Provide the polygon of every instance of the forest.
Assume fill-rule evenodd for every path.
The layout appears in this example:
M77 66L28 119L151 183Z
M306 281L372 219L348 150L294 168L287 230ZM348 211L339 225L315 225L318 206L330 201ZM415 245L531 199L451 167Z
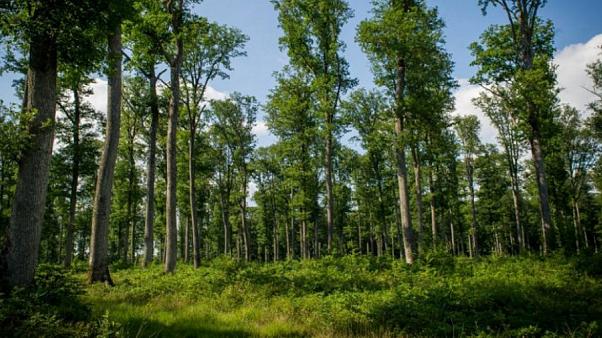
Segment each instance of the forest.
M455 94L460 85L444 31L446 25L437 7L425 0L371 0L371 13L354 28L354 40L368 60L374 86L362 88L347 59L343 30L354 17L355 0L267 0L277 16L278 45L287 60L273 75L275 85L264 100L240 91L215 96L213 83L230 79L253 37L236 27L211 21L197 10L202 0L8 0L0 2L0 81L12 81L12 101L0 102L0 337L424 337L445 336L516 337L602 337L602 70L602 46L597 48L597 60L585 66L592 86L578 89L593 97L585 110L562 101L558 73L555 23L543 15L547 0L474 0L461 3L478 9L484 17L502 15L505 24L490 24L469 47L474 74L469 80L481 93L471 101L484 115L456 114ZM256 128L261 121L274 138L274 143L258 145ZM108 94L101 112L90 102L101 82ZM482 138L484 116L497 132L494 143Z

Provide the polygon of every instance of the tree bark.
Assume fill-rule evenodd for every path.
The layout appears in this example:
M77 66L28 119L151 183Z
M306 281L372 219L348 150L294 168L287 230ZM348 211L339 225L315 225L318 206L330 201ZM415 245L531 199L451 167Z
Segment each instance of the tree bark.
M332 173L333 169L332 160L332 152L333 144L331 127L332 121L332 117L329 112L327 119L328 123L327 122L328 134L326 138L325 151L325 162L326 164L325 169L327 208L327 245L328 253L332 255L332 244L334 224L334 205L333 182L333 177Z
M412 223L409 202L409 195L407 181L407 170L405 152L404 127L404 109L403 104L404 98L406 69L404 60L399 57L397 61L396 84L395 96L396 108L395 130L397 138L397 143L395 147L399 197L400 211L402 230L402 236L404 247L405 260L407 264L413 264L414 260L415 243L412 228Z
M544 256L548 254L548 234L551 228L551 217L548 194L548 188L544 166L544 158L539 137L534 135L530 140L533 159L536 172L536 181L538 189L539 199L539 209L541 218L542 234L542 248Z
M152 262L154 255L154 234L155 194L156 151L157 149L157 134L159 118L159 112L157 92L156 87L157 79L155 75L154 65L150 73L149 85L150 99L151 123L149 133L149 137L147 167L147 187L146 202L145 225L144 239L145 243L145 256L142 265L147 266Z
M183 17L183 0L179 0L172 10L172 22L171 24L173 33L176 37L176 50L173 58L170 63L170 75L171 79L170 83L172 95L170 99L169 108L167 143L167 182L166 215L166 256L164 270L167 273L174 273L177 259L177 222L176 218L177 198L177 165L176 161L178 120L180 97L180 77L183 53L183 40L180 34Z
M70 202L69 209L69 216L66 228L65 243L65 254L63 263L65 267L70 267L72 262L73 254L73 235L75 223L77 200L77 191L79 178L80 154L80 136L79 131L81 119L81 115L79 89L79 84L72 89L74 97L74 107L72 136L73 138L73 153L71 174Z
M33 36L30 42L29 63L27 82L27 103L26 110L36 112L27 128L30 135L29 146L22 151L18 164L18 174L15 193L13 198L10 222L3 255L6 261L6 271L4 275L9 286L28 286L33 280L38 258L42 226L45 211L50 162L53 145L54 135L57 65L57 49L55 37L44 32ZM41 8L36 11L36 15L44 15Z
M475 199L474 178L473 173L474 171L472 162L472 158L467 157L465 161L466 169L466 174L467 178L470 197L471 215L471 223L470 246L470 256L478 256L477 228L477 220Z
M112 188L114 179L114 171L117 155L120 132L121 98L122 92L122 58L121 29L120 24L116 24L113 31L108 38L110 66L108 76L108 109L105 142L98 172L93 212L88 279L90 283L103 282L113 285L108 266L108 226L111 209Z
M230 245L232 240L231 229L229 221L229 214L227 210L228 206L226 202L226 198L223 192L220 192L220 201L222 221L224 230L224 255L231 256L231 250Z
M194 166L195 144L196 127L193 121L189 121L189 129L190 133L189 140L188 158L189 174L189 193L190 213L190 217L192 232L193 260L194 269L200 267L200 249L198 231L198 214L196 196L197 193L196 188L196 174Z
M414 173L416 200L416 218L418 223L417 236L417 244L420 248L422 237L423 227L422 212L423 208L422 189L422 181L421 166L419 152L416 145L411 147L412 154Z
M436 192L434 184L433 169L432 164L429 173L429 182L430 198L429 202L430 206L431 225L432 239L432 243L434 249L437 245L437 228L436 211L435 196Z

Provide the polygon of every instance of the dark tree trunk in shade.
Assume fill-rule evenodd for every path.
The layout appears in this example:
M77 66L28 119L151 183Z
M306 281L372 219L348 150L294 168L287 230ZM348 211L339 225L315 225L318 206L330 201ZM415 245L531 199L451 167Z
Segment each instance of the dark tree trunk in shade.
M71 174L70 200L68 222L66 227L65 242L65 254L63 263L65 267L71 266L73 255L73 234L74 230L77 204L77 190L79 178L80 154L80 136L79 132L81 119L80 101L79 90L79 84L73 88L74 102L73 100L74 110L72 119L73 127L72 133L73 141L73 154Z
M28 286L33 280L38 258L42 226L46 204L47 189L49 177L49 167L53 145L54 135L57 65L57 47L55 37L45 33L40 33L31 38L30 45L27 84L26 110L36 112L27 128L31 136L29 146L22 151L18 164L18 173L15 192L12 204L12 211L5 245L2 256L5 261L2 265L6 270L4 277L9 286Z
M156 152L157 148L157 134L159 115L159 110L156 85L157 81L153 65L151 70L149 87L150 97L151 123L149 133L147 168L147 190L146 199L145 222L144 243L145 241L145 256L143 262L144 266L148 266L152 262L154 254L154 235L155 195Z

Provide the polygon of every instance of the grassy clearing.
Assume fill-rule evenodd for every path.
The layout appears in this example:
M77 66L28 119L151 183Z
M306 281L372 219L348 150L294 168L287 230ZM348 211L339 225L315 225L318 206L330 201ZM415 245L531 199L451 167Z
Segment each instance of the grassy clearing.
M416 267L408 267L395 260L348 256L300 262L296 261L265 264L246 264L223 258L206 263L198 271L181 263L175 275L164 275L158 265L148 269L133 268L114 272L115 288L102 285L88 286L85 298L98 316L108 312L110 319L120 324L127 337L334 337L357 336L373 337L400 336L522 336L594 336L602 334L602 280L594 271L599 265L591 259L583 263L558 257L541 260L537 258L485 258L475 261L445 257L431 257Z

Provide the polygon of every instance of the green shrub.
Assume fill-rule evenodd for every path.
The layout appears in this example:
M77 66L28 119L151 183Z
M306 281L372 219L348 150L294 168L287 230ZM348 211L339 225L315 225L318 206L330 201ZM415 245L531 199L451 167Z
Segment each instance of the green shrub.
M49 265L40 265L37 270L33 285L27 289L15 288L7 295L0 295L0 337L91 337L102 336L100 331L108 333L107 327L112 327L112 333L103 337L113 337L118 330L115 324L110 324L106 321L96 321L92 318L90 306L80 300L85 291L81 283L62 267Z

